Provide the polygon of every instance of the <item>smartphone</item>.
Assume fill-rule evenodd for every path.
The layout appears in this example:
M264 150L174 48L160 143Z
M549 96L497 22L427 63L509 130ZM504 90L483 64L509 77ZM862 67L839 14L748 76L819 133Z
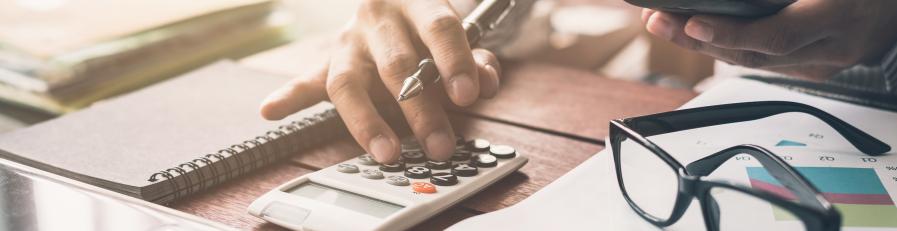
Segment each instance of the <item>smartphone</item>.
M692 15L699 14L711 14L744 17L760 17L775 14L783 8L795 2L797 0L624 0L628 3L640 7L654 9L660 11L675 13Z

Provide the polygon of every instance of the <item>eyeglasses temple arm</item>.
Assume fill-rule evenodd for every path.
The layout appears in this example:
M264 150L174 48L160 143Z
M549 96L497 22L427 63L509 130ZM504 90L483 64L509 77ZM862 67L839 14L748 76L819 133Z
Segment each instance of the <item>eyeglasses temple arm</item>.
M822 203L829 203L824 199L819 191L794 169L783 160L764 148L753 145L738 145L718 152L691 163L686 166L686 170L690 174L698 176L708 176L728 160L739 154L747 154L758 160L765 169L777 180L785 187L795 194L801 203L815 207L822 210L828 209Z
M782 101L761 101L759 102L752 102L728 104L680 110L632 118L624 120L626 125L646 137L656 135L704 127L732 123L755 120L779 114L793 112L800 112L809 114L820 119L833 128L859 150L868 155L880 155L892 150L889 145L836 117L812 106L798 103Z

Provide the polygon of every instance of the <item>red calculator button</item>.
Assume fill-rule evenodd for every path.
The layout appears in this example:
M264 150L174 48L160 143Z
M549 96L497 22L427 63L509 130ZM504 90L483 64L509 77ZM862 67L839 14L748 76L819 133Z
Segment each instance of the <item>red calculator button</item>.
M437 193L436 186L430 183L424 182L414 182L413 184L412 182L412 187L415 192L431 194L432 193Z

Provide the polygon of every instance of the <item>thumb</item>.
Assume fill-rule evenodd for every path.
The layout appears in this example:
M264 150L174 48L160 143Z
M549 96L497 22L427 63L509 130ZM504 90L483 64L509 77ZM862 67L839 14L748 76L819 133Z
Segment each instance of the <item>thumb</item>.
M311 107L327 98L327 94L325 90L325 82L329 65L324 65L321 69L311 73L312 76L295 78L288 83L276 90L264 99L259 109L263 118L270 120L279 120L308 107Z

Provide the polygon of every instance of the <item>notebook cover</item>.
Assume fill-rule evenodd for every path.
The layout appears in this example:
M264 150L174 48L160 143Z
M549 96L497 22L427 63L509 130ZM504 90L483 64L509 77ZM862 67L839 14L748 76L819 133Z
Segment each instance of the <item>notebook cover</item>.
M280 121L265 121L258 113L258 105L266 95L286 82L289 78L250 70L229 61L223 61L135 92L106 101L97 103L87 109L0 136L0 155L51 172L131 195L140 197L140 189L158 182L151 182L147 179L155 173L221 150L265 134L281 125L333 109L329 103L322 103ZM325 137L330 134L314 134ZM150 198L159 195L143 195Z

